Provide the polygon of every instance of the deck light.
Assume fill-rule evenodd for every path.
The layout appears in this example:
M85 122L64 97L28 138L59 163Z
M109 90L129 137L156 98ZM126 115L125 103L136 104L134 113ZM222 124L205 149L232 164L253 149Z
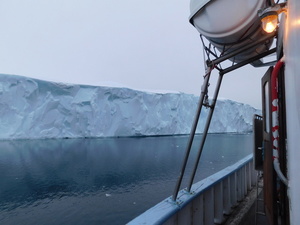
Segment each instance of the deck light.
M283 12L286 12L286 3L280 3L282 4L277 4L273 6L260 10L259 11L258 13L262 23L262 27L265 32L270 33L271 33L277 29L278 25L278 15Z
M266 17L261 18L262 26L263 30L268 33L273 33L271 32L275 31L278 25L278 16L276 12L272 13L269 13L271 14L264 16Z

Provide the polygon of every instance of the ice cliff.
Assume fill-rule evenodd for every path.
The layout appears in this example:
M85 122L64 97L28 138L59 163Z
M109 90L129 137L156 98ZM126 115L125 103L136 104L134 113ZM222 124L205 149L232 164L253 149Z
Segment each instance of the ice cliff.
M199 97L182 93L154 93L138 91L126 88L101 87L81 85L74 85L50 82L18 76L0 74L0 139L57 138L98 137L123 136L189 134ZM216 106L210 130L209 132L248 132L252 130L252 116L259 111L248 105L239 103L229 100L219 100ZM199 126L203 128L204 120L201 118ZM204 110L204 115L208 112Z

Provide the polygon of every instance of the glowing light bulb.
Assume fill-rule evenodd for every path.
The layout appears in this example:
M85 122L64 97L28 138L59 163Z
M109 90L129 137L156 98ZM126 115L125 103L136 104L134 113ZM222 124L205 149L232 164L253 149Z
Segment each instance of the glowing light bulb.
M270 33L271 33L276 30L278 23L278 18L277 14L275 15L269 15L261 19L262 23L262 28L263 28L265 32Z
M276 28L275 24L271 22L268 22L266 25L265 29L264 30L268 33L272 33Z

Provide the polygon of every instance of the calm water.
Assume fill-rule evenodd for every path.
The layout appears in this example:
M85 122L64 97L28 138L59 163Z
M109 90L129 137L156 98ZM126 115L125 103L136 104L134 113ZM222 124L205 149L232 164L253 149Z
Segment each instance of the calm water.
M165 137L89 139L36 140L8 141L0 141L0 224L105 224L124 224L149 208L172 194L181 166L188 137L184 136ZM252 135L210 134L208 137L196 177L197 181L220 170L244 157L252 152ZM197 147L194 147L191 154L195 156ZM187 172L191 170L192 165L188 164ZM198 135L195 145L199 144L200 140Z

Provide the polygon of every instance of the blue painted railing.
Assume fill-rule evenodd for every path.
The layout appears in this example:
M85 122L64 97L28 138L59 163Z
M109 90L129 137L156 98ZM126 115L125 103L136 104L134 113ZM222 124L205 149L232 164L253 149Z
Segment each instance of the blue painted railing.
M247 193L256 183L256 173L253 164L253 158L252 154L234 164L220 171L215 174L204 179L192 185L191 192L187 192L185 188L179 192L176 202L170 197L159 203L128 223L129 225L146 224L152 225L155 224L177 225L196 224L203 225L220 224L224 222L225 216L230 214L234 206L245 197Z

